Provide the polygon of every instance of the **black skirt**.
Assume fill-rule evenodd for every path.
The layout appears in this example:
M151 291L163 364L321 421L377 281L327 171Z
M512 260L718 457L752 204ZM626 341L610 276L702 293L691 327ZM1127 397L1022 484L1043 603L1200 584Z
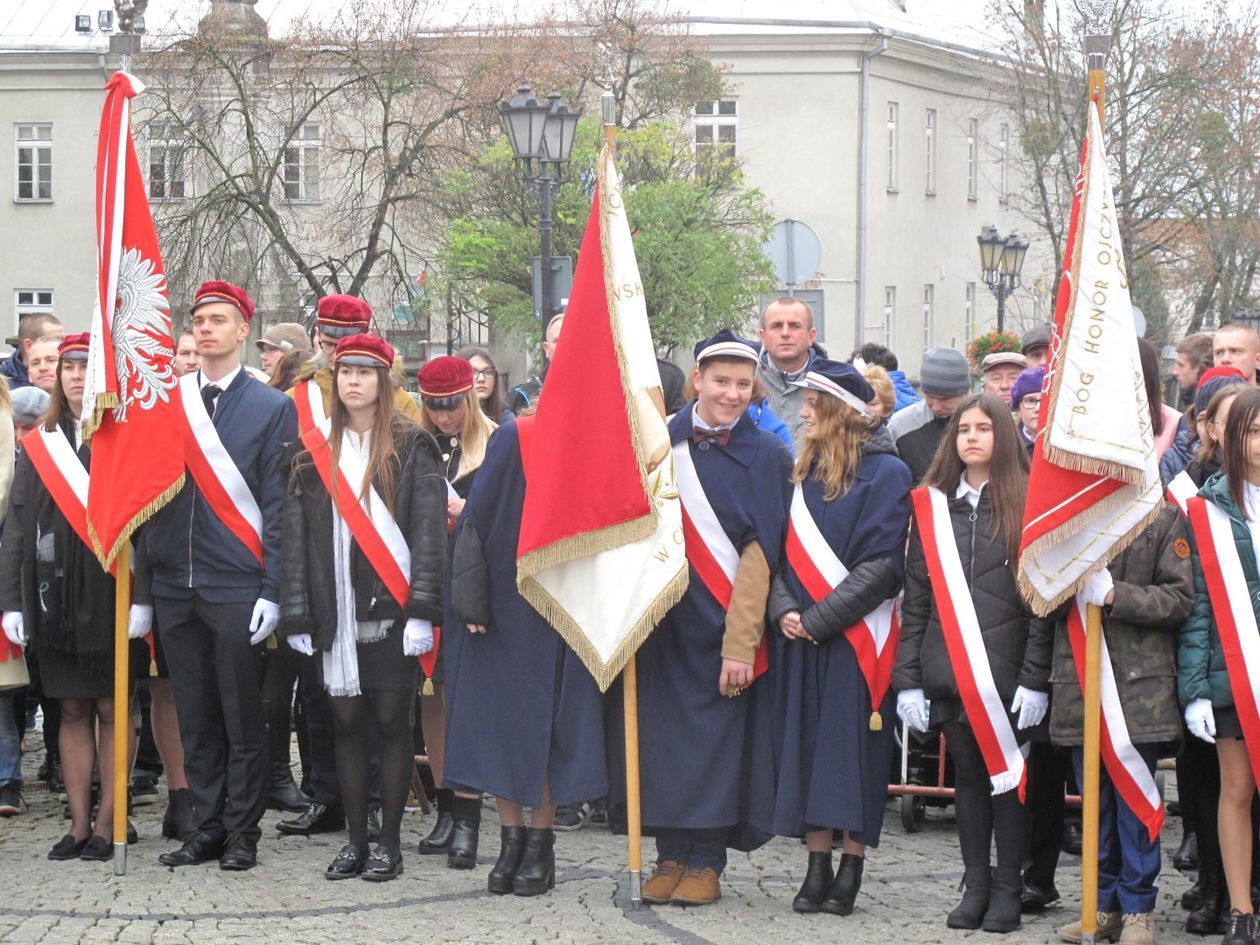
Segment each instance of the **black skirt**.
M113 697L113 662L91 671L73 656L50 650L39 651L37 662L40 681L44 694L50 698L63 699L104 699ZM129 674L128 692L133 692L137 679L149 676L150 658L147 644L142 639L129 641Z
M1213 707L1213 712L1216 731L1216 738L1233 738L1242 739L1244 735L1239 717L1236 708L1232 705L1224 707Z
M417 691L419 684L419 662L417 658L403 653L402 643L403 635L401 625L391 628L386 637L372 643L356 645L360 685L361 691L386 690Z

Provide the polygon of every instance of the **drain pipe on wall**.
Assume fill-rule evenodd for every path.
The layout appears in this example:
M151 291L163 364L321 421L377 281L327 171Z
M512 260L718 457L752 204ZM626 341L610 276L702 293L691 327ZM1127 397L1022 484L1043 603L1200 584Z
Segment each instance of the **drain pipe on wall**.
M857 198L856 271L854 320L854 348L860 348L864 342L866 282L868 178L869 168L869 106L870 61L888 50L888 36L880 32L880 46L864 54L861 61L860 82L858 188Z

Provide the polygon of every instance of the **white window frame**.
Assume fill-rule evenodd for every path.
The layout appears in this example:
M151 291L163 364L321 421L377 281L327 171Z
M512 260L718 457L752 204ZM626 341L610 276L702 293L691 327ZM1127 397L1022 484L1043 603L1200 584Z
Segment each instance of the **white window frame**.
M172 201L185 199L188 195L187 157L189 152L187 139L171 124L156 121L147 127L146 169L148 185L147 190L150 201ZM155 177L153 173L155 153L159 149L163 152L161 156L162 177L156 179L161 185L164 193L155 193Z
M884 291L883 322L884 336L883 343L886 348L894 349L893 336L896 302L896 286L885 286Z
M967 183L967 199L973 201L977 199L978 179L979 124L977 119L973 118L968 120L967 129L967 159L966 163Z
M932 335L934 308L934 284L928 283L923 285L922 304L923 328L923 346L924 350L932 346Z
M1008 198L1009 140L1009 126L1006 122L999 125L998 148L998 179L999 201L1005 205Z
M976 309L976 282L967 282L964 289L964 336L967 342L976 337L975 313Z
M14 332L16 333L24 316L35 314L54 314L54 290L50 288L27 289L20 288L14 290Z
M930 108L925 110L925 161L926 165L925 184L925 193L933 196L936 192L937 136L937 109Z
M14 162L15 178L14 201L20 203L51 203L53 199L53 124L49 122L18 122L14 124L15 139ZM22 196L22 150L31 150L31 160L28 165L31 171L30 180L26 182L30 189L29 196ZM40 196L39 191L41 182L40 167L47 167L47 194Z
M890 192L898 192L898 127L899 107L897 102L890 100L887 104L886 131L887 170L886 189Z
M721 99L696 103L693 112L692 146L694 155L698 159L707 154L710 159L716 156L733 161L738 155L738 99L730 97ZM700 141L701 128L707 132L708 140ZM729 136L729 140L723 140L724 135Z
M321 199L322 157L321 153L322 127L319 122L304 122L295 136L285 144L281 173L282 186L285 200L290 203L318 203ZM311 172L312 163L314 168L313 176Z

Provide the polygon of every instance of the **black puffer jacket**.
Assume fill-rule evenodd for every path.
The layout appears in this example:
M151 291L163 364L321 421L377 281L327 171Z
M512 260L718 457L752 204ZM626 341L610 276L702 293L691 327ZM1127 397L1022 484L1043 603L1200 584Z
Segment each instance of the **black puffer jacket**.
M963 570L972 594L996 688L1006 706L1010 704L1017 686L1048 693L1054 622L1032 616L1025 607L1008 561L1004 534L995 534L989 490L985 488L974 512L966 497L949 498L950 516ZM935 723L961 717L960 696L934 601L918 526L912 527L906 568L902 609L902 632L891 683L897 691L921 688L932 703L932 718Z
M357 617L360 621L417 618L440 624L442 617L444 576L446 560L446 485L442 475L440 454L432 437L407 418L398 418L393 432L401 469L396 487L395 518L411 552L410 595L405 607L399 607L355 542L351 566ZM280 598L280 631L281 635L311 634L316 650L330 650L335 637L337 613L333 551L333 519L331 499L316 469L308 463L289 475L284 506ZM293 470L293 459L304 450L299 441L286 452L284 469Z

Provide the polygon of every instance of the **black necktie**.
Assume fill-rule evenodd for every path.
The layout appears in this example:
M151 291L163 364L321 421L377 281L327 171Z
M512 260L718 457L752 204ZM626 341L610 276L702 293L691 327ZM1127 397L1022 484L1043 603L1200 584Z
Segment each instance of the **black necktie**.
M201 388L201 395L208 415L212 420L215 412L215 399L223 392L221 388L214 384L208 384Z

